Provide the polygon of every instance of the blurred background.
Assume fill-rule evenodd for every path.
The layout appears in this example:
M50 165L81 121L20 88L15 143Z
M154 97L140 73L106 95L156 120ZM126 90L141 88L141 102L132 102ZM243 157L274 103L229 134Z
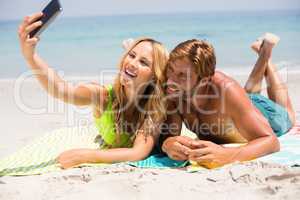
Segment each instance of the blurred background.
M242 1L236 0L212 0L208 1L190 0L181 1L177 0L154 0L150 1L130 0L116 1L118 0L104 1L95 0L83 1L61 0L63 11L54 22L45 31L41 36L41 40L38 46L38 52L51 66L69 76L97 76L104 70L115 70L123 51L120 45L124 39L145 36L152 37L162 42L171 50L180 42L194 38L209 40L215 47L217 55L217 67L228 72L241 73L248 73L256 60L256 55L248 48L254 40L265 32L273 32L281 37L281 41L274 51L274 61L281 67L286 67L293 70L300 70L300 59L299 55L300 49L300 0L294 0L246 0ZM19 49L17 34L17 28L23 17L41 10L50 1L46 0L0 0L0 78L15 78L24 72L28 70Z

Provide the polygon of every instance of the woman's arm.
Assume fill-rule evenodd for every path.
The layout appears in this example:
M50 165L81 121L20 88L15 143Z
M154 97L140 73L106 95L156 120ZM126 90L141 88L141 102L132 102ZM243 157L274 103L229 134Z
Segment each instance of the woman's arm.
M153 148L155 143L155 137L151 135L152 136L146 136L141 133L137 135L132 148L119 148L103 150L93 149L75 149L64 152L58 157L58 161L63 169L74 167L81 164L86 163L112 163L128 161L136 161L141 160L145 158L149 155Z
M42 25L41 21L34 22L42 16L42 13L37 13L30 16L25 17L19 28L18 32L21 49L24 57L27 63L33 71L37 79L44 89L51 95L55 98L59 99L67 103L78 105L82 105L99 104L99 98L102 99L107 95L104 88L96 84L82 84L74 86L60 78L58 74L51 68L48 65L36 52L36 46L39 40L40 39L36 37L30 38L29 33L33 30Z
M136 136L133 147L131 148L120 148L104 150L100 151L96 151L92 154L88 161L92 162L96 162L112 163L117 162L132 161L136 161L141 160L145 158L149 155L153 148L155 143L155 139L154 136L145 136L145 135L141 133Z

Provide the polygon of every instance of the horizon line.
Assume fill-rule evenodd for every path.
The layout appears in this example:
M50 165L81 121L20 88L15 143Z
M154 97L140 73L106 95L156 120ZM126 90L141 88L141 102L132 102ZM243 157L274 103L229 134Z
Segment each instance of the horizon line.
M279 12L299 12L300 15L300 8L292 8L290 9L234 9L230 10L220 9L213 9L193 11L165 11L151 12L131 13L124 13L112 14L114 13L108 14L95 14L69 15L63 16L63 18L79 18L100 17L108 17L129 16L133 16L152 15L162 15L183 14L189 14L198 13L196 14L215 12L226 13L235 12L233 13L246 12L253 12L251 13L260 12L266 12L270 13ZM2 18L4 19L0 19L0 22L6 21L15 21L22 20L19 18Z

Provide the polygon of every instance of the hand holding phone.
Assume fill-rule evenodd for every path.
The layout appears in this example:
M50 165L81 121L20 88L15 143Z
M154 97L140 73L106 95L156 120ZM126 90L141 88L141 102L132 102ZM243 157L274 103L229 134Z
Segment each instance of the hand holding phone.
M18 31L19 40L22 53L26 59L28 61L32 61L35 50L36 44L38 43L39 39L38 37L29 38L29 33L42 25L42 22L37 19L40 19L42 17L43 13L39 12L40 13L36 13L30 16L26 16L20 25Z
M61 11L62 10L60 4L58 0L52 0L45 8L42 12L36 13L30 16L25 17L23 21L20 25L18 31L19 38L20 42L20 46L22 51L22 53L28 62L31 62L33 59L35 51L35 48L39 40L38 36L39 36L44 29L48 26Z
M48 5L44 8L42 12L44 14L39 18L38 17L37 21L40 20L42 23L42 25L33 30L29 33L29 36L30 38L37 37L42 33L57 16L62 10L62 7L59 1L60 0L51 0Z

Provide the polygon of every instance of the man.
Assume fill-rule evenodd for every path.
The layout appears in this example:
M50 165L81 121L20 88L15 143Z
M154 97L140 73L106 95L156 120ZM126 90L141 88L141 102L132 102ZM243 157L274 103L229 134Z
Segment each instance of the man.
M205 41L193 40L189 40L180 44L171 52L166 74L167 78L168 115L167 124L169 125L167 139L163 140L162 149L170 158L177 160L191 160L208 167L212 167L221 166L236 161L245 161L260 157L264 155L279 151L280 147L278 140L275 134L280 135L284 134L291 127L294 122L294 113L288 96L286 86L280 91L277 86L284 86L276 73L275 67L271 62L272 49L279 40L274 34L266 34L263 41L259 41L254 43L253 47L259 55L257 62L248 80L244 89L234 80L221 72L215 71L216 61L214 50L212 46ZM180 136L183 121L187 128L197 134L198 140L194 140L185 136ZM269 99L257 94L261 91L261 83L264 76L269 83L268 88ZM237 147L225 147L220 145L227 143L245 143L245 145ZM259 104L262 102L271 108ZM282 95L281 100L276 96ZM279 123L275 124L274 117ZM278 81L271 81L272 77ZM248 96L247 93L255 93ZM269 116L274 114L275 117Z

